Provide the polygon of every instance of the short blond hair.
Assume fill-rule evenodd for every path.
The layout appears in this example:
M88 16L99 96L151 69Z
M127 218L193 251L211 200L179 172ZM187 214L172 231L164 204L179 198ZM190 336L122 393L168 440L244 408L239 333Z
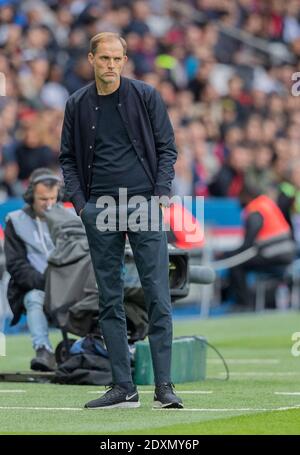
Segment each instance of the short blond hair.
M124 38L121 37L118 33L110 32L101 32L92 37L90 41L90 52L94 55L96 52L99 43L108 41L119 40L122 45L123 49L123 55L126 55L127 49L127 44Z

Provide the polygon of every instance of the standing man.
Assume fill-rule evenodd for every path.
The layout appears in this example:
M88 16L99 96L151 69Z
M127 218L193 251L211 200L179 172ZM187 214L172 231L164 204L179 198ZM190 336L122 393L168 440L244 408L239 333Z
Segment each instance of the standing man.
M103 396L86 404L87 409L122 407L140 407L138 393L132 379L127 338L126 322L123 303L123 280L122 271L126 234L128 235L143 288L149 319L149 337L155 380L154 406L165 408L183 408L182 400L174 394L170 376L171 364L172 330L171 304L169 288L169 266L166 233L162 227L161 209L159 227L155 230L133 230L121 227L124 223L120 216L124 211L119 195L119 189L126 189L128 196L144 196L149 215L151 196L168 196L174 174L173 168L177 155L172 127L165 107L157 91L143 82L121 77L121 72L127 60L125 40L116 33L98 33L91 39L88 59L94 69L95 81L74 93L67 102L63 127L60 160L65 180L66 190L85 226L99 291L99 305L100 325L110 357L114 384ZM117 228L105 230L99 228L97 220L103 209L97 201L104 196L111 197L119 209L117 217ZM127 220L132 212L129 206L125 211Z

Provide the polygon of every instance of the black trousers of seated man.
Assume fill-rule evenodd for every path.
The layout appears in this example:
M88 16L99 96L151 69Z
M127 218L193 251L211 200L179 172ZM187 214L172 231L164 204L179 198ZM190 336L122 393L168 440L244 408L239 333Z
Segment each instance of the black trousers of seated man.
M120 229L118 211L116 219L117 231L101 231L99 227L98 218L103 209L96 207L96 203L90 200L85 206L81 214L82 221L85 227L99 292L99 322L108 352L110 360L114 384L133 382L131 373L129 347L128 346L126 319L123 300L124 295L123 290L124 255L125 243L127 234L132 250L144 293L149 322L148 334L154 374L155 384L167 383L171 382L172 318L169 285L169 262L167 238L166 233L162 228L162 216L161 209L157 207L159 216L156 230L136 231L129 229L125 231ZM150 201L146 202L146 210L151 221ZM134 211L129 205L127 220Z
M275 273L283 276L285 270L292 261L293 259L293 255L289 253L270 258L265 258L259 255L238 266L234 267L230 269L230 285L234 291L238 304L246 308L251 306L251 296L246 277L248 272L263 273Z

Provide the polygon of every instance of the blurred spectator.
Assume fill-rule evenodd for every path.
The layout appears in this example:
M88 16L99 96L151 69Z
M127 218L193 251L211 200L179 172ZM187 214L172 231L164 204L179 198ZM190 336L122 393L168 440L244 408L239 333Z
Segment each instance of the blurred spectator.
M92 75L92 68L87 59L86 55L82 55L74 61L73 65L70 69L65 76L65 85L70 94L86 85L91 81Z
M297 243L299 253L300 249L300 159L299 158L292 160L289 164L288 171L286 176L286 180L281 183L279 187L278 204L286 219L292 229L294 237Z
M65 106L67 99L69 95L68 91L61 85L57 83L53 82L47 82L43 87L40 94L41 100L45 107L49 107L55 109L63 110Z
M175 177L172 186L172 194L177 195L181 197L187 196L191 196L193 193L193 176L191 170L190 164L187 155L183 151L179 150L178 155L177 161L175 165Z
M232 108L236 114L238 121L238 123L243 125L249 113L250 109L251 99L249 95L245 92L244 87L244 82L239 76L235 75L228 81L228 94L224 98L223 102L232 106Z
M24 119L20 129L20 140L16 146L15 151L15 155L18 168L18 178L22 181L26 181L34 170L39 167L53 167L57 166L54 154L50 147L45 144L45 136L44 138L45 131L38 115L32 111L26 114L26 120Z
M147 24L147 20L150 15L150 11L148 3L145 1L139 0L132 3L132 19L128 25L128 26L123 29L124 33L127 34L132 32L143 37L146 34L150 32L149 26Z
M267 145L262 144L253 150L253 160L252 164L248 170L246 176L246 180L249 184L257 189L261 193L267 194L270 188L276 184L274 172L272 171L273 151L271 147Z
M207 132L204 124L194 119L187 127L188 132L189 144L192 155L193 163L192 167L193 173L193 194L197 196L208 196L209 192L208 185L212 177L216 172L219 166L217 158L214 154L211 145L207 139Z
M245 181L245 174L251 164L252 158L249 148L241 143L233 146L225 163L209 185L209 191L211 196L234 197L239 197Z
M188 146L187 135L188 137L188 132L186 128L182 127L175 129L175 138L178 152L178 156L175 165L175 177L172 184L172 194L181 196L179 197L189 196L193 194L193 177L191 163L192 160L191 151Z

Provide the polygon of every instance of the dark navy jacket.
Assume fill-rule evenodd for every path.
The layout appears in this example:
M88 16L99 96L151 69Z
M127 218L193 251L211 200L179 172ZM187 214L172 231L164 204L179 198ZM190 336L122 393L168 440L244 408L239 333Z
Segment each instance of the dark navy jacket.
M170 195L171 184L174 177L174 166L177 156L173 130L164 104L157 90L143 82L122 77L119 93L118 108L133 146L153 185L155 196ZM67 194L72 202L77 213L82 209L89 198L91 181L96 132L96 125L97 111L100 107L95 81L87 86L75 92L67 101L61 140L61 150L59 158L62 167Z

